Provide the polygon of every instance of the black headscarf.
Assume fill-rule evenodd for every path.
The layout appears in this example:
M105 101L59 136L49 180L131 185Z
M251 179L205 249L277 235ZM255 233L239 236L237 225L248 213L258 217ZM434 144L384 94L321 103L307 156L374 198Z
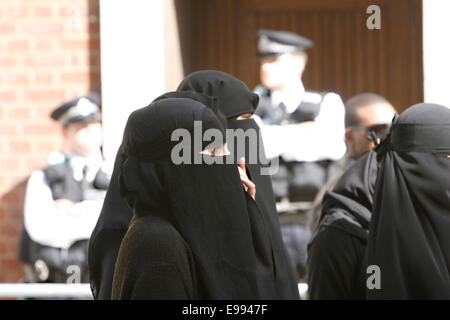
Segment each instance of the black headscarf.
M236 164L174 164L172 160L172 149L178 142L171 141L171 133L177 129L184 129L194 134L194 121L202 121L202 131L213 128L221 131L224 137L225 131L214 113L198 102L184 98L165 98L132 113L125 128L124 141L120 179L121 194L127 198L129 205L134 208L136 216L156 215L165 219L175 227L191 249L195 263L195 275L200 299L273 299L277 297L275 292L271 248L257 208L253 201L243 189ZM203 142L201 149L195 150L195 142L191 138L191 159L211 142ZM210 162L214 157L204 155Z
M256 186L256 202L262 214L263 222L268 227L270 240L274 253L274 260L276 271L276 288L279 299L298 299L298 288L294 270L284 245L282 238L270 176L261 174L261 169L267 168L263 145L259 127L253 118L237 120L237 116L248 113L253 114L258 105L258 95L249 90L243 82L226 73L212 70L205 70L195 72L187 76L178 87L176 91L195 91L213 98L219 111L223 113L227 119L227 129L255 130L257 139L257 147L248 145L250 140L246 140L245 153L239 153L237 140L234 144L234 149L230 148L231 156L235 162L243 155L246 159L247 173ZM248 154L251 146L258 156L254 158L254 163L249 163L252 157Z
M377 265L381 273L381 288L368 290L368 299L450 299L450 158L450 109L439 105L421 103L409 108L393 120L391 131L387 137L376 149L382 162L376 187L368 250L368 265Z
M96 299L111 299L111 288L115 262L120 244L129 224L133 214L125 199L121 197L118 184L119 164L123 148L121 144L118 151L111 180L99 219L90 239L89 254L89 265L91 288ZM240 128L246 130L251 127L258 132L258 138L261 139L258 126L253 119L236 120L236 116L247 113L253 113L258 104L258 96L249 90L243 82L226 73L215 71L200 71L191 74L181 83L177 91L181 91L190 98L201 102L214 111L221 121L223 121L221 113L226 117L228 128ZM275 284L279 299L299 299L294 269L290 263L286 250L282 241L280 228L278 220L271 181L269 176L261 175L261 168L265 166L259 162L255 164L247 164L249 178L257 185L256 202L263 217L262 221L269 231L270 239L275 257L276 280ZM236 160L245 155L239 155L232 150L232 156ZM258 154L264 154L263 148ZM258 145L262 146L262 141Z
M247 113L254 113L258 104L259 99L258 95L250 91L244 83L231 75L220 71L212 70L203 70L189 74L180 84L177 89L177 91L186 91L191 90L212 97L216 102L218 109L225 115L227 119L234 119L240 115Z
M111 298L112 282L114 272L114 268L119 248L122 240L127 230L133 214L132 210L128 205L126 200L121 196L119 186L119 172L123 150L123 141L118 150L115 160L111 181L108 188L100 215L96 225L90 238L88 260L90 276L90 283L94 298L103 300ZM190 91L182 93L176 93L179 98L189 98L200 102L210 107L213 111L217 109L212 98L195 92ZM175 93L167 93L155 99L155 101L168 97L173 97ZM217 114L218 118L222 122L226 121L223 115Z

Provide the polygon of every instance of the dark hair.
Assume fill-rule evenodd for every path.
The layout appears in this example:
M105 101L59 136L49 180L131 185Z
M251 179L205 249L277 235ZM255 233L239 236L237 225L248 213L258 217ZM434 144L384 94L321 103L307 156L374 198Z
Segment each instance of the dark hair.
M380 95L373 93L361 93L351 98L345 102L345 127L356 126L360 125L360 118L358 117L357 110L360 108L376 105L374 104L386 104L392 106L390 102L385 98Z

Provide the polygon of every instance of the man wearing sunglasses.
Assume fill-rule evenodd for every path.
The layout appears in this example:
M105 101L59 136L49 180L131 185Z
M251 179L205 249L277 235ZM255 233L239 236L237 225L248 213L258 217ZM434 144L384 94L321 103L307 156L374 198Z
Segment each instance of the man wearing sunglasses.
M373 187L376 177L376 156L368 151L374 147L375 142L386 132L396 112L392 105L384 98L379 95L371 93L364 93L353 97L345 103L346 113L345 117L347 154L338 173L331 179L327 183L316 198L314 210L309 213L314 227L308 249L308 291L310 299L365 299L366 289L365 285L367 276L365 268L364 253L367 245L368 231L371 215L369 209L372 205ZM354 165L348 166L359 159Z
M346 113L345 118L345 123L346 131L345 138L348 156L354 160L358 159L365 153L374 147L374 144L367 134L374 132L374 136L378 139L383 135L396 112L393 106L383 97L377 94L371 93L363 93L350 98L345 104Z

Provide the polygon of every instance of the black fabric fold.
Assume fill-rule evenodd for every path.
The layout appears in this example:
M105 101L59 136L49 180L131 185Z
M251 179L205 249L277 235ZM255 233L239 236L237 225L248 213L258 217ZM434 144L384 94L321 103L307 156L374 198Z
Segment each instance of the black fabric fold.
M124 140L118 150L111 180L99 219L91 237L89 251L89 263L91 286L95 299L110 299L113 273L116 254L121 238L127 229L133 214L125 199L120 195L119 178L120 168L123 161L122 157L124 146ZM228 129L241 126L245 129L251 127L259 131L259 127L253 119L249 119L237 124L232 121L239 115L247 113L253 113L258 103L258 96L249 90L243 82L227 74L217 71L201 71L190 75L185 79L177 90L180 98L187 98L199 101L211 109L223 124L222 113L226 119ZM256 204L264 220L267 236L271 241L275 280L276 295L275 299L299 299L295 273L289 262L286 250L282 241L281 235L270 176L261 175L261 169L265 164L258 163L247 165L247 172L250 178L257 186L256 199ZM161 100L167 97L174 97L174 92L163 95L155 100ZM237 154L230 155L236 160ZM190 85L192 80L195 85ZM123 232L114 232L119 230ZM114 236L118 238L111 239Z
M174 228L169 234L178 234L182 240L174 243L185 243L188 248L188 253L182 256L192 255L193 264L180 264L181 274L195 274L195 297L201 299L276 299L276 295L270 243L266 237L267 233L256 204L243 190L237 167L233 164L210 164L215 157L204 155L204 163L194 164L174 164L171 158L152 160L131 156L132 163L123 166L120 180L124 184L122 188L130 206L134 208L135 214L134 223L130 228L124 238L117 259L112 292L113 298L129 299L134 296L146 299L155 299L161 295L170 298L163 287L155 297L148 284L143 289L141 283L151 281L157 287L164 276L150 279L138 258L142 255L143 246L134 247L153 235L147 235L145 224L141 219L148 216L156 216ZM149 145L167 132L181 128L189 130L194 121L211 119L212 112L201 104L190 99L167 98L156 102L131 114L125 129L124 140L124 150L133 150L133 154L143 146ZM180 253L174 252L175 259L163 256L159 263L172 263ZM210 124L211 128L223 129L217 118L215 124ZM157 238L164 242L166 235L162 234ZM161 259L161 253L155 252L155 259ZM153 264L151 257L147 257L148 263ZM140 177L135 176L137 170ZM150 242L148 246L155 245Z
M379 150L381 163L375 194L368 250L368 265L377 265L380 269L381 288L366 291L369 299L450 299L450 217L450 160L448 156L450 149L449 129L450 121L450 109L439 105L422 103L408 108L393 123L390 135Z
M124 139L118 149L114 164L114 168L99 218L90 238L88 260L90 276L90 285L95 299L106 300L111 299L112 282L115 262L117 257L118 248L133 216L133 212L126 200L121 194L120 190L119 177L124 160L124 146L126 142ZM213 98L193 92L187 92L183 93L166 93L155 99L157 101L170 97L174 97L194 100L209 106L212 110L216 110ZM164 146L165 148L161 149L157 148L153 155L147 155L147 158L160 158L166 156L171 147ZM217 115L218 119L223 123L223 116ZM161 141L168 141L166 135Z
M361 231L367 235L369 228L373 203L373 196L377 175L378 166L377 159L377 153L372 150L370 150L349 168L340 179L332 191L326 192L322 204L322 211L319 222L324 224L324 219L327 219L327 226L332 220L327 216L331 214L335 215L336 210L340 212L340 217L345 218L341 215L347 216Z
M326 192L322 202L322 211L318 225L314 231L308 246L308 252L307 273L310 299L365 299L366 282L365 253L367 247L369 227L373 202L373 193L376 182L378 166L377 155L374 151L370 150L347 169L332 191Z
M215 98L219 111L227 117L227 130L241 129L245 131L253 129L256 134L257 141L252 141L256 145L251 145L246 140L243 154L238 152L236 139L234 143L234 148L230 148L231 157L236 165L240 157L245 156L247 173L256 186L256 203L261 212L261 216L267 229L267 236L270 240L273 251L273 257L276 277L275 284L278 299L298 299L299 297L295 272L291 263L282 239L270 175L262 174L262 169L267 168L268 164L266 160L259 126L252 118L239 120L237 116L249 113L253 114L258 105L258 95L249 90L245 84L231 75L216 70L205 70L192 73L186 77L178 87L176 91L194 91ZM257 151L256 161L249 163L250 157L249 152L250 148Z
M253 113L256 109L259 99L258 95L250 91L244 83L231 75L226 73L214 70L204 70L190 73L180 84L177 89L177 91L192 91L213 97L217 104L217 108L225 115L227 119L235 118L240 115L247 113Z

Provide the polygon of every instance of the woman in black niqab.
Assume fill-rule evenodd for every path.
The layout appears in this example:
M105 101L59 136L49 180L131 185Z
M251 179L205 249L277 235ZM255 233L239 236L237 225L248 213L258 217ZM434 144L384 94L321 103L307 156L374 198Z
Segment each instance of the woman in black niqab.
M132 211L120 194L118 180L120 159L123 147L123 142L117 154L111 179L99 219L90 240L88 257L89 261L90 281L93 294L96 299L110 299L112 279L119 246L133 215ZM258 126L253 119L236 119L241 115L254 112L258 104L258 96L249 90L243 82L228 74L218 71L206 70L192 73L182 82L177 90L184 97L199 101L214 111L221 121L224 114L227 128L246 130L250 128L258 132L257 138L261 139ZM260 174L264 166L259 157L257 162L253 164L248 163L250 158L247 152L239 155L233 148L231 152L236 163L243 155L247 160L247 173L256 186L256 202L262 217L260 222L264 223L273 252L273 261L275 277L276 299L298 299L299 297L295 272L291 264L282 240L270 176ZM264 154L264 149L258 150L258 154ZM262 140L257 144L262 148ZM247 143L246 152L250 148ZM162 99L166 94L156 99Z
M95 299L106 300L111 299L112 282L118 251L122 240L127 230L133 215L133 211L121 195L119 187L119 172L124 143L123 141L118 150L114 164L114 168L100 215L97 223L90 238L88 260L90 276L90 283L92 292ZM155 101L168 97L172 97L187 98L198 101L207 106L216 113L217 109L214 105L213 98L191 91L187 91L182 93L167 93L155 99ZM226 125L222 114L218 114L219 119L223 125Z
M204 154L204 163L193 163L195 158L203 149L222 145L223 141L202 142L201 149L195 150L194 121L201 121L202 132L214 128L224 136L224 129L215 115L201 103L185 98L166 98L153 103L149 106L133 112L130 116L125 129L119 177L121 193L127 200L135 214L120 247L115 269L112 294L113 299L275 299L273 275L269 266L261 266L261 261L268 261L267 257L262 258L258 255L271 255L267 241L256 235L264 226L253 224L259 220L251 215L258 213L253 199L243 190L238 171L235 164L207 164L215 158ZM190 133L190 163L174 164L172 149L178 142L171 141L171 135L178 128Z
M217 109L227 118L227 129L255 130L257 141L252 141L256 145L250 145L250 141L246 139L244 148L238 148L238 140L234 135L234 148L230 148L231 156L236 164L241 157L245 157L247 172L250 179L256 184L256 202L261 213L263 222L268 231L267 235L273 248L277 296L278 299L299 299L298 288L294 268L290 261L282 239L270 175L262 173L263 168L267 173L268 165L258 124L250 117L241 119L241 115L252 115L258 106L259 99L258 95L249 90L245 84L231 75L223 72L212 70L205 70L192 73L185 78L180 84L176 91L194 91L213 98ZM257 154L248 154L251 149ZM227 141L230 146L228 139L232 137L227 136Z
M450 138L450 109L439 105L422 103L410 107L393 121L390 133L376 149L381 161L376 188L369 235L368 256L368 266L375 265L379 267L380 275L380 288L368 289L367 294L369 299L450 299ZM373 277L373 285L376 286L376 277Z

